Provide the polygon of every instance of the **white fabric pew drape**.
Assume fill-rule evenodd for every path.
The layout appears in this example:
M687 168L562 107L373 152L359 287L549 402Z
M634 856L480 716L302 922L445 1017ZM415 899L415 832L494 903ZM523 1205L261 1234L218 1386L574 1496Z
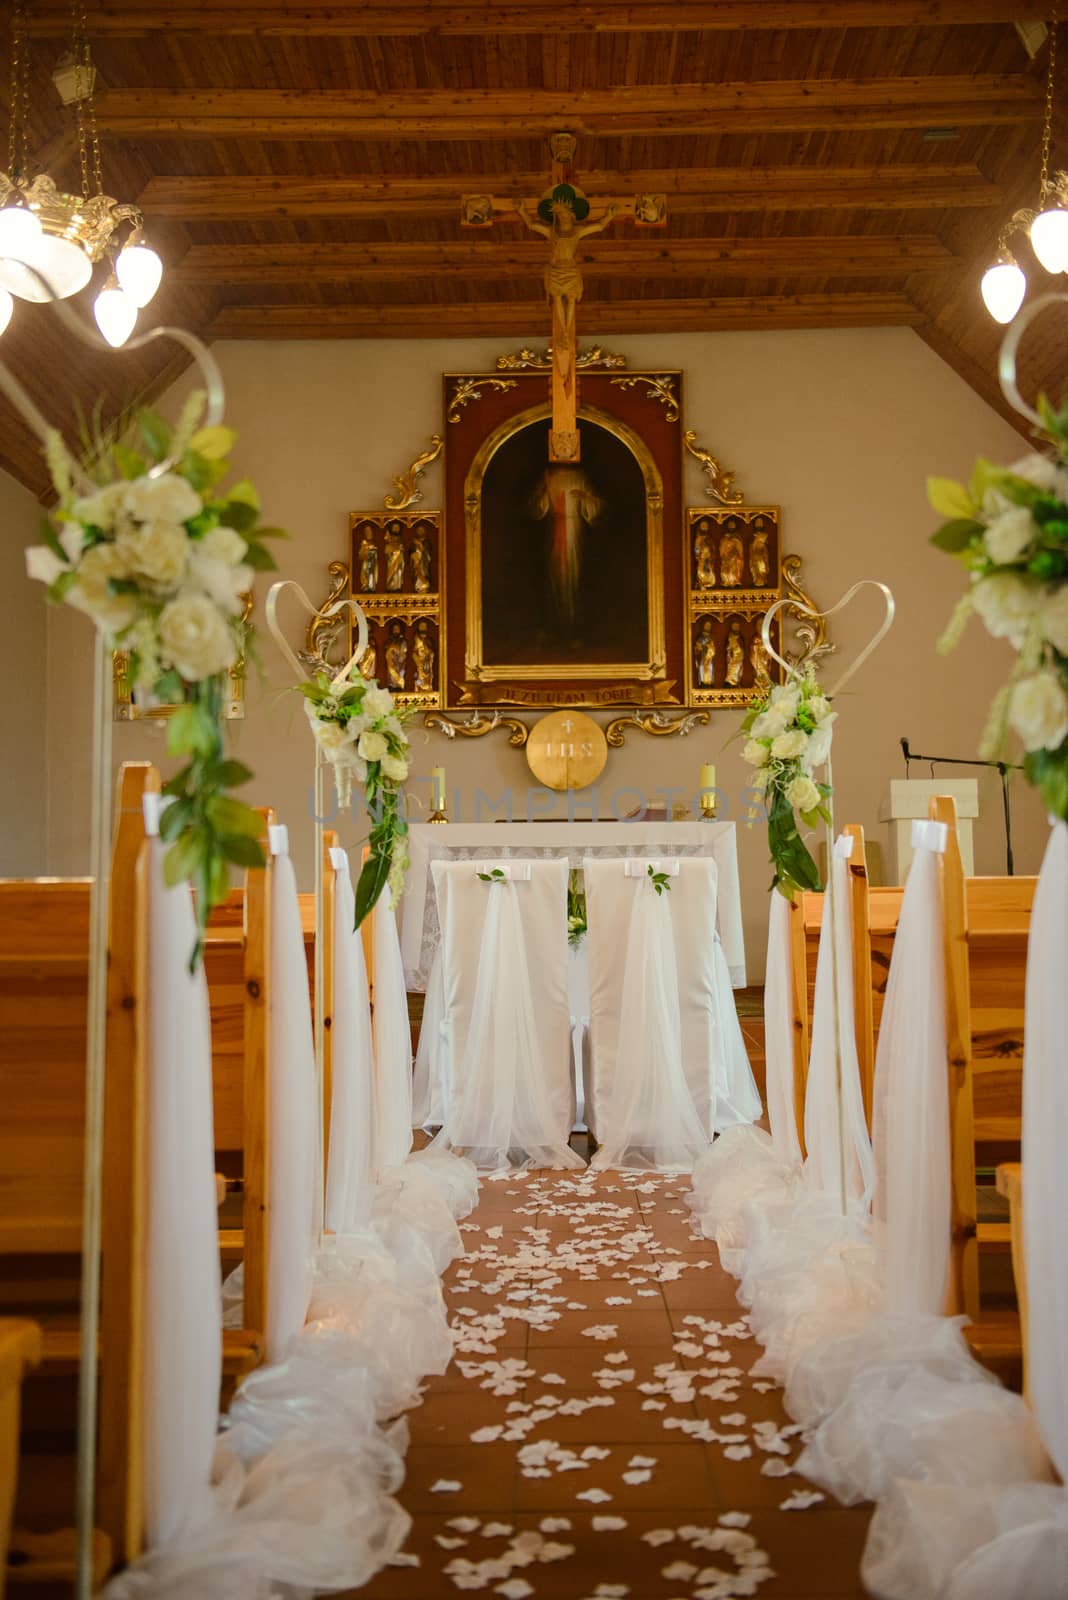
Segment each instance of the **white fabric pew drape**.
M188 885L166 888L161 865L166 848L158 838L159 796L145 796L147 904L146 1168L148 1191L145 1237L144 1432L146 1537L150 1546L170 1546L203 1521L210 1509L210 1471L215 1442L221 1369L221 1301L215 1193L210 1015L203 965L189 972L189 952L197 937Z
M336 966L333 976L332 1063L329 1158L326 1172L325 1227L336 1235L364 1230L370 1223L374 1189L373 1168L375 1102L373 1090L374 1066L368 981L362 936L355 927L355 903L348 855L336 846L331 853L335 879L333 946Z
M316 1182L317 1088L307 1046L311 1031L306 965L295 886L282 832L274 836L271 965L272 1127L286 1117L280 1162L272 1162L272 1221L284 1212L292 1222L280 1250L272 1239L270 1264L285 1274L274 1325L278 1359L245 1378L218 1438L214 1438L220 1361L218 1261L210 1116L210 1044L203 970L191 981L185 971L193 930L187 891L167 891L163 903L176 917L168 948L181 952L176 970L160 971L160 994L153 990L153 1036L167 1027L167 1102L160 1100L152 1126L170 1116L159 1172L167 1176L181 1156L181 1183L168 1215L182 1224L157 1262L155 1328L164 1338L148 1367L155 1380L155 1452L147 1475L160 1542L108 1586L108 1600L258 1600L283 1590L290 1599L360 1587L401 1548L410 1520L391 1496L402 1481L406 1425L389 1421L417 1401L422 1376L446 1370L453 1349L438 1277L439 1253L462 1251L452 1209L471 1209L478 1188L470 1167L454 1158L421 1164L419 1155L391 1170L373 1195L371 1226L360 1229L359 1139L367 1140L366 1097L346 1091L337 1107L336 1133L345 1164L339 1185L352 1227L311 1249L308 1171ZM342 941L334 996L349 1024L345 1039L358 1053L370 1031L366 987L349 942ZM189 1151L198 1163L203 1194L190 1212ZM199 1107L194 1115L173 1116L179 1086L181 1102ZM348 1062L368 1077L370 1062ZM199 1232L190 1240L190 1214Z

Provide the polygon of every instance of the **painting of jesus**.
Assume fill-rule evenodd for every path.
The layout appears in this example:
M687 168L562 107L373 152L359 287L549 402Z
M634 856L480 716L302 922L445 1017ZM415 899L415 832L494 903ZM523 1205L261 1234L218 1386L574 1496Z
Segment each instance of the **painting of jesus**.
M625 440L606 426L586 418L580 419L581 465L548 462L549 419L530 422L505 439L487 464L482 484L481 530L482 660L487 667L512 666L570 669L601 664L638 663L649 660L647 487L640 464Z

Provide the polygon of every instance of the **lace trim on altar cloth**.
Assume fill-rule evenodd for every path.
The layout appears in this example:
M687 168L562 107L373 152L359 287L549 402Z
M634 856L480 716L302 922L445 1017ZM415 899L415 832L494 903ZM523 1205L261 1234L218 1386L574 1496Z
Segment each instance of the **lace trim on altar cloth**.
M465 846L431 844L428 851L428 864L440 860L456 861L517 858L522 859L567 859L571 869L581 868L583 857L616 858L659 856L669 859L685 857L714 857L715 851L711 844L682 844L676 841L658 842L646 839L632 846L615 843L600 846L583 843L572 846L554 845L544 847L511 844L500 846L477 845ZM408 989L425 993L434 959L441 942L440 924L432 877L428 871L419 960L416 969L405 972ZM734 987L745 986L745 968L729 967L731 982Z

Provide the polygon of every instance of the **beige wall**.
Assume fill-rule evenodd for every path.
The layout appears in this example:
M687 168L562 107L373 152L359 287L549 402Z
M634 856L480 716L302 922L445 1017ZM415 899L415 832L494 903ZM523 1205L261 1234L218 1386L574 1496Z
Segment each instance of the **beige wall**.
M903 775L898 739L908 734L916 748L966 756L973 752L991 694L1008 666L1008 653L975 632L952 658L938 658L933 643L960 589L960 569L925 542L934 520L923 495L926 474L965 475L976 453L1010 461L1024 443L908 329L620 338L608 341L637 367L678 368L685 373L685 421L736 473L749 501L782 504L786 550L803 554L811 591L826 606L862 576L880 578L894 588L899 608L893 632L841 702L835 764L839 820L858 820L879 839L878 806L889 776ZM292 542L279 548L283 572L321 598L328 561L345 554L348 510L378 505L391 480L441 427L441 372L491 368L500 340L222 344L216 348L228 385L228 419L240 432L239 467L257 482L269 519L292 530ZM48 629L49 705L66 709L49 721L49 865L57 873L85 870L89 635L81 618L52 614ZM250 684L247 720L235 728L234 747L258 774L250 797L269 801L289 823L301 878L310 884L312 839L308 800L309 743L304 720L274 645L263 639L264 679ZM710 727L683 741L634 736L612 757L601 787L684 785L692 793L701 761L716 760L721 780L736 798L745 775L735 745L725 748L739 719L722 711ZM501 735L455 744L416 733L415 773L442 761L469 803L474 789L526 788L526 761ZM753 976L760 976L768 869L762 828L740 828L744 902ZM1035 799L1021 788L1015 801L1019 871L1036 870L1044 829ZM1000 800L989 783L976 847L979 871L1002 870ZM161 755L162 733L145 725L116 728L117 757ZM833 626L843 659L852 654L875 612L869 600ZM687 500L703 502L701 472L688 461ZM440 467L425 478L427 507L441 504ZM354 843L361 830L347 819L341 831ZM17 584L5 605L28 604ZM304 622L294 613L290 636L300 638Z
M47 851L46 722L46 605L44 588L26 579L24 549L35 541L41 511L34 497L5 473L0 471L0 726L0 876L39 874L46 870Z

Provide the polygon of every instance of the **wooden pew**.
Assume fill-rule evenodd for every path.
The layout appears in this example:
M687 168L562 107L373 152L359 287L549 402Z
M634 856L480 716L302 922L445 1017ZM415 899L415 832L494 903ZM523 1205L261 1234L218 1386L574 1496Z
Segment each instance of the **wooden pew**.
M42 1348L41 1329L28 1319L2 1318L0 1322L0 1600L5 1594L7 1559L18 1475L21 1387L24 1373L39 1363Z
M996 1185L998 1193L1006 1199L1010 1208L1010 1220L1013 1273L1019 1314L1020 1328L1023 1393L1027 1392L1028 1305L1026 1259L1024 1246L1023 1215L1022 1165L1018 1163L1003 1163L996 1168Z

